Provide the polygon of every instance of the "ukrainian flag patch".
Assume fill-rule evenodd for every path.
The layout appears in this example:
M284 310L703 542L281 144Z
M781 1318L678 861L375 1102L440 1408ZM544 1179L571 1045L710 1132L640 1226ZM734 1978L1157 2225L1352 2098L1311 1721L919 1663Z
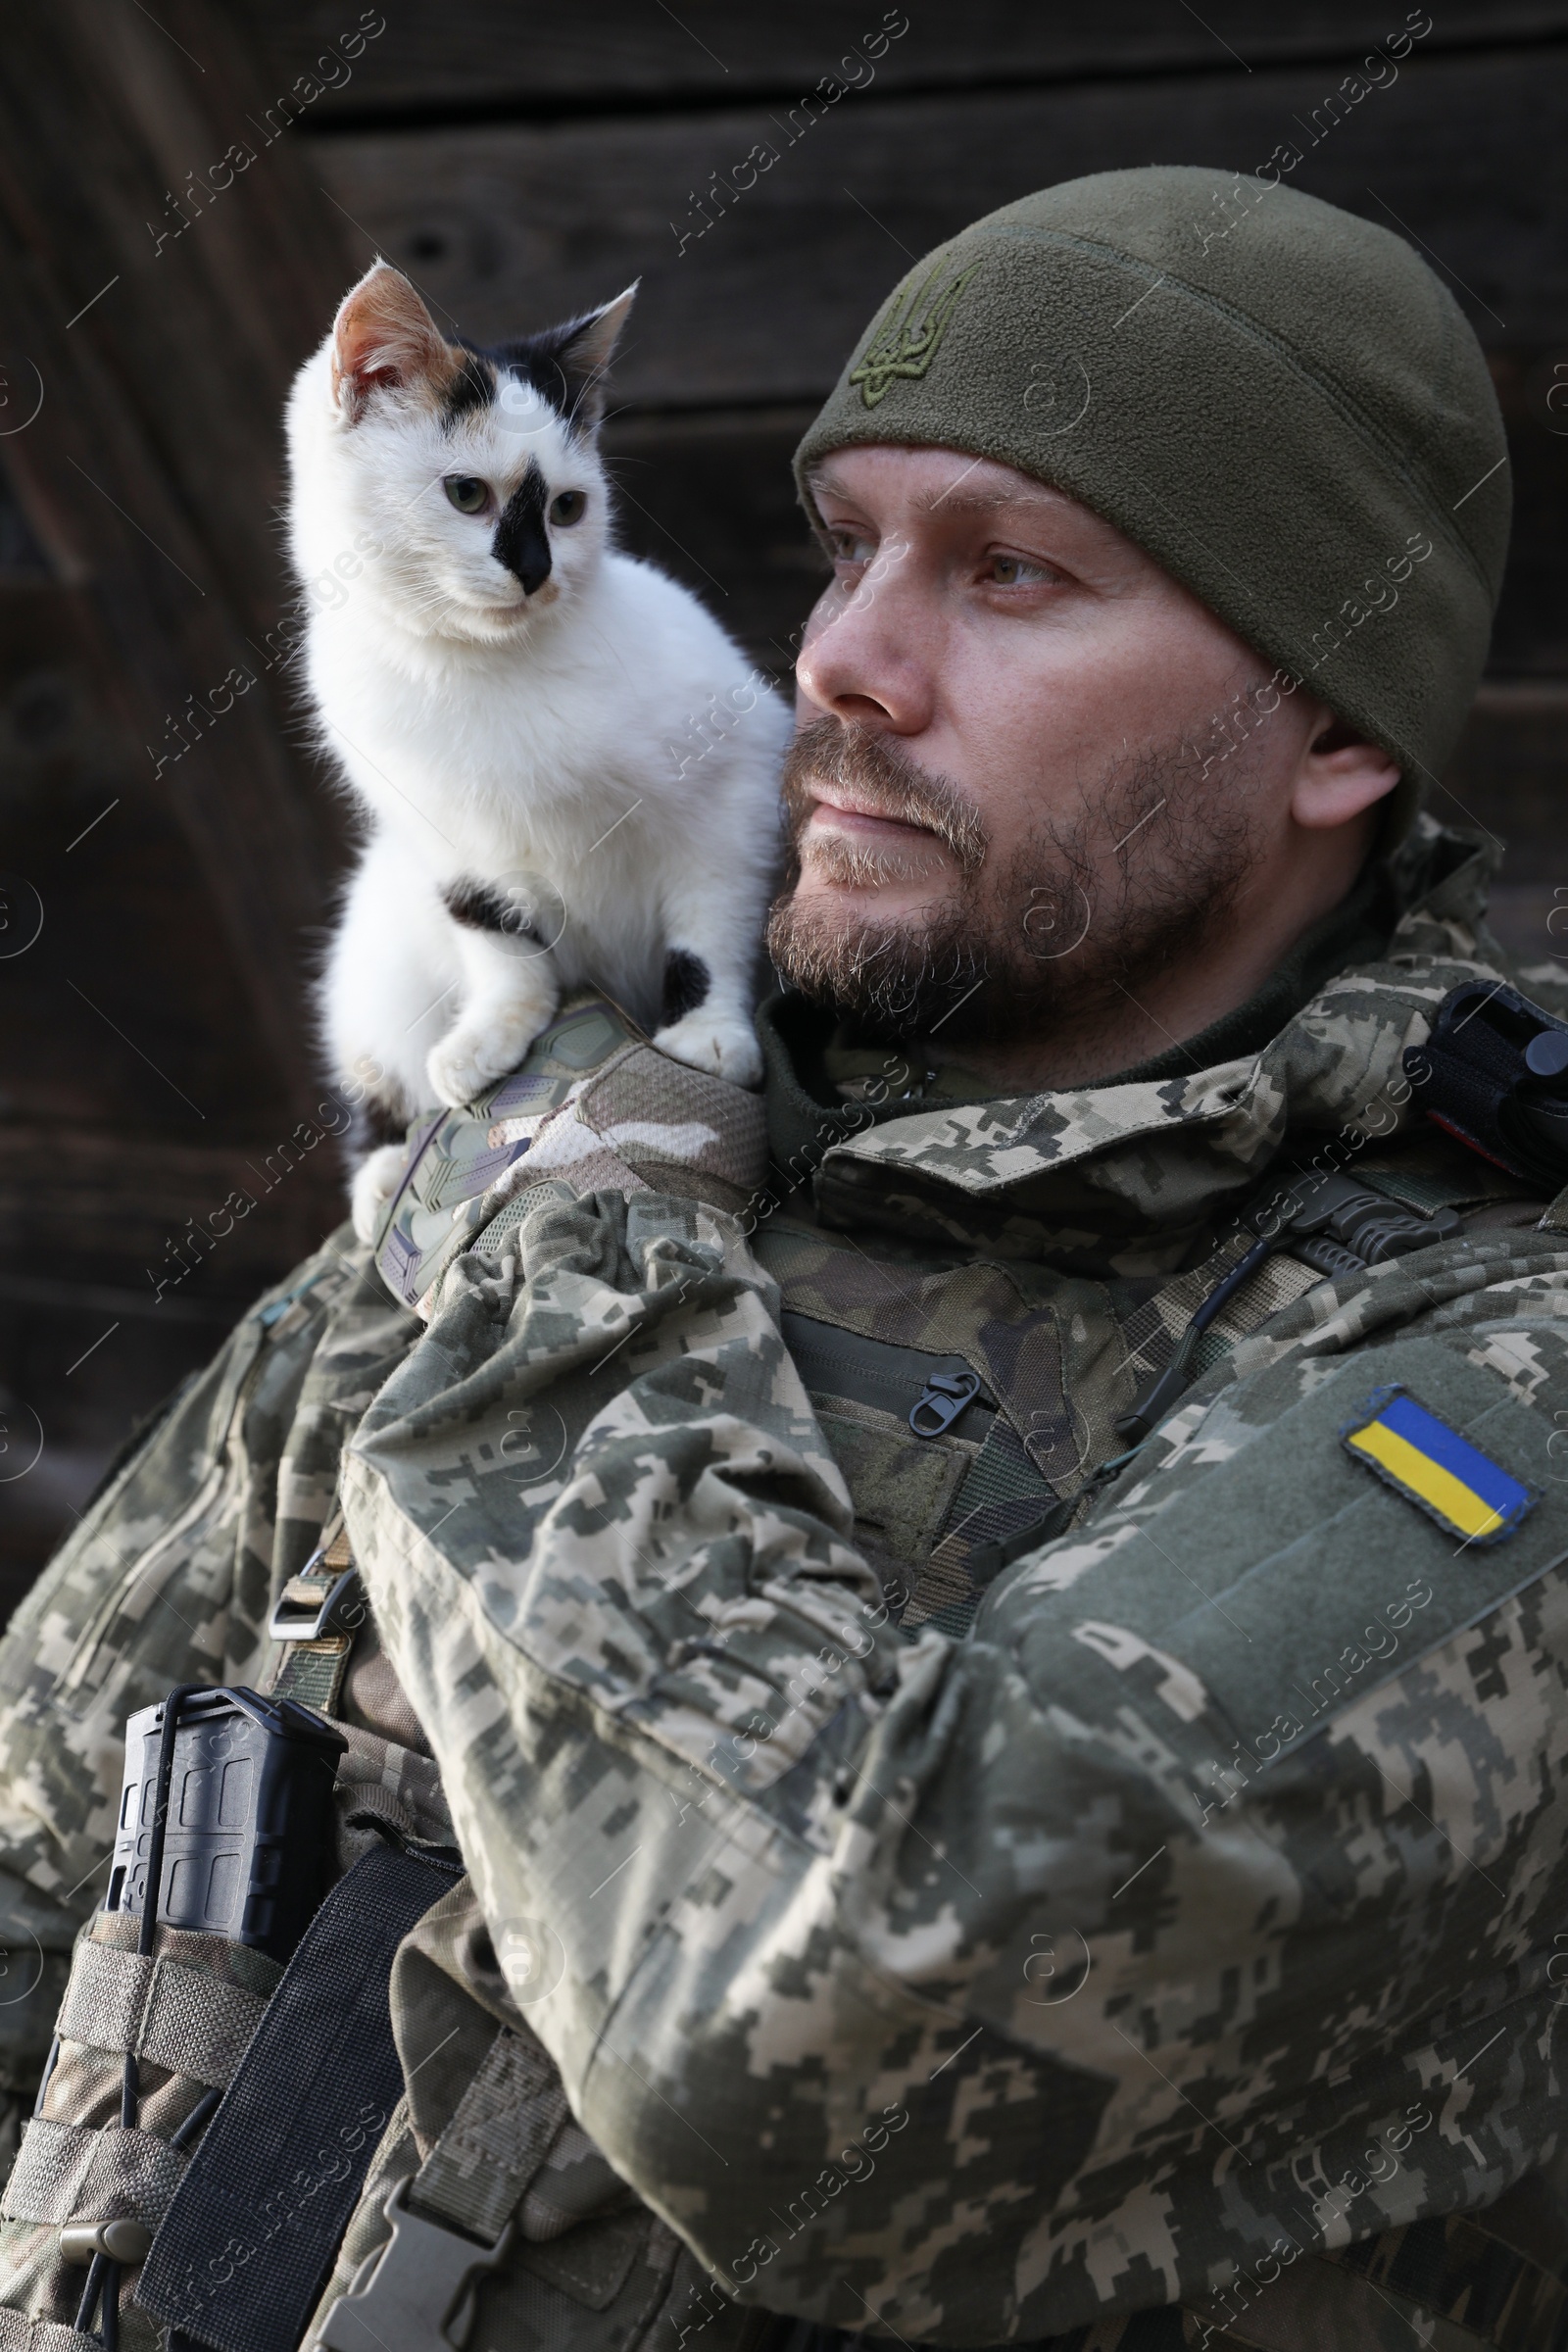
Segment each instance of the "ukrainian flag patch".
M1400 1386L1376 1389L1356 1417L1341 1430L1345 1449L1436 1521L1442 1529L1480 1546L1507 1541L1540 1497L1538 1490L1518 1479L1420 1403Z

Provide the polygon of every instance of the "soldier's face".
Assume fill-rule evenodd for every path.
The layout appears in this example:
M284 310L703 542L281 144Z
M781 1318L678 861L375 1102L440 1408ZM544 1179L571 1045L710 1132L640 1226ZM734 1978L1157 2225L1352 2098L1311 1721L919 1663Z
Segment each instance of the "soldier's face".
M798 664L800 731L786 769L785 797L798 869L770 923L769 946L779 970L811 993L905 1033L947 1020L946 1038L1005 1034L1014 1022L1129 986L1223 925L1282 811L1322 706L1277 693L1266 715L1270 667L1123 534L1076 502L1002 465L946 451L884 447L837 452L812 479L835 554L835 577L816 606ZM1215 768L1216 721L1242 709L1245 742Z

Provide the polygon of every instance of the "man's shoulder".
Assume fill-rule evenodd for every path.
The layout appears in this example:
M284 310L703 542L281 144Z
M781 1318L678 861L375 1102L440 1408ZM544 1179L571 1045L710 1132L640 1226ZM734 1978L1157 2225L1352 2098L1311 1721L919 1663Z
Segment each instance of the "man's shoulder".
M1436 1734L1446 1705L1452 1736L1533 1735L1519 1709L1539 1642L1568 1662L1568 1602L1543 1596L1562 1584L1568 1549L1568 1231L1497 1229L1315 1288L1239 1346L1191 1392L1080 1525L1017 1569L987 1606L976 1631L1013 1645L1033 1683L1047 1678L1082 1715L1131 1704L1186 1749L1196 1770L1235 1769L1213 1740L1224 1724L1252 1771L1382 1690L1385 1728L1407 1719ZM1440 1650L1447 1662L1395 1695L1386 1686ZM1507 1639L1470 1637L1509 1610Z
M446 1269L467 1250L498 1254L543 1187L577 1199L599 1190L652 1191L737 1213L760 1181L765 1159L765 1114L760 1097L659 1053L621 1008L600 994L586 991L572 998L534 1043L520 1066L462 1107L432 1109L410 1126L405 1169L375 1238L375 1260L392 1294L422 1313Z

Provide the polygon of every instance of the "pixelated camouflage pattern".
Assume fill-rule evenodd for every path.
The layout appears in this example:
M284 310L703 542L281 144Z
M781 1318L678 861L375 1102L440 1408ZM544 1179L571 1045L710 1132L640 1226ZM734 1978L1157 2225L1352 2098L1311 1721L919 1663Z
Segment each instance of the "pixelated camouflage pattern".
M344 1497L382 1641L429 1743L511 1999L556 2059L580 2127L688 2252L649 2352L724 2346L748 2303L911 2341L1119 2340L1123 2315L1180 2300L1189 2341L1244 2329L1282 2240L1317 2264L1539 2184L1558 2145L1553 2037L1565 1875L1568 1620L1557 1414L1568 1428L1568 1241L1477 1178L1492 1225L1365 1276L1278 1298L1080 1524L997 1578L969 1639L895 1626L839 1458L778 1334L781 1302L919 1347L962 1324L1025 1458L1054 1486L1088 1477L1137 1312L1156 1353L1174 1321L1155 1294L1224 1250L1227 1215L1285 1137L1438 1167L1391 1083L1446 988L1497 965L1477 925L1479 872L1431 840L1426 887L1381 966L1341 978L1257 1059L1128 1102L1135 1089L993 1106L995 1125L956 1131L953 1111L890 1119L826 1152L793 1269L750 1214L646 1183L582 1189L565 1166L529 1184L443 1275L428 1331L365 1279L367 1257L339 1239L281 1292L272 1323L236 1339L67 1545L0 1654L0 1811L9 1900L34 1903L61 1961L95 1889L67 1890L107 1846L122 1716L177 1679L250 1670L267 1593L304 1562L349 1436ZM1402 1367L1415 1394L1452 1381L1477 1441L1542 1491L1525 1536L1455 1562L1437 1527L1344 1455L1337 1422ZM1289 1645L1249 1617L1252 1594L1301 1590L1325 1654L1298 1660L1324 1703L1288 1738L1249 1708L1247 1628L1264 1689ZM898 1298L889 1324L833 1273L849 1244ZM43 2052L23 2019L9 2048L19 2089ZM1444 1626L1412 1593L1446 1577Z
M779 1297L731 1218L656 1193L570 1199L564 1187L450 1273L427 1339L387 1381L348 1452L346 1509L390 1651L430 1739L487 1919L547 1919L564 1954L560 1982L528 2008L594 2140L714 2274L676 2334L701 2335L730 2296L915 2341L984 2344L1093 2326L1102 2314L1182 2301L1193 2330L1219 2335L1281 2242L1324 2265L1348 2245L1494 2202L1551 2160L1561 2128L1554 1956L1568 1884L1568 1510L1552 1415L1568 1416L1568 1238L1521 1218L1286 1299L1220 1363L1079 1526L998 1579L968 1639L900 1638L851 1535L844 1485L778 1331ZM1384 966L1337 981L1256 1061L1168 1086L894 1118L827 1151L816 1187L825 1223L962 1243L968 1265L883 1275L946 1345L964 1278L986 1365L1001 1378L1025 1298L1056 1302L1062 1389L1118 1342L1107 1287L1200 1259L1288 1133L1432 1163L1398 1077L1446 989L1490 966L1450 876L1404 924ZM1541 1494L1526 1542L1468 1551L1345 1455L1337 1433L1376 1382L1401 1378ZM548 1475L509 1481L499 1435L548 1396L567 1443ZM824 1254L807 1273L824 1313L845 1302ZM1276 1695L1287 1666L1305 1682L1289 1734Z
M0 1648L0 1891L7 1976L20 1981L9 2001L0 1977L0 2079L19 2111L29 2110L64 1991L74 1938L103 1896L120 1800L125 1718L179 1684L261 1681L273 1651L263 1634L272 1596L311 1555L335 1493L338 1452L383 1377L421 1326L391 1303L368 1257L345 1229L244 1317L208 1370L181 1391L84 1517L15 1614ZM53 2228L0 2223L0 2309L55 2321L74 2314L85 2274L58 2262ZM183 2115L150 2095L146 2127L167 2136ZM50 2084L57 2102L94 2061L85 2053ZM362 1740L364 1773L381 1784L399 1776ZM97 2062L115 2081L102 2094L118 2110L120 2062ZM126 1924L100 1915L94 1934L114 1937ZM128 2286L122 2344L141 2352L133 2338Z

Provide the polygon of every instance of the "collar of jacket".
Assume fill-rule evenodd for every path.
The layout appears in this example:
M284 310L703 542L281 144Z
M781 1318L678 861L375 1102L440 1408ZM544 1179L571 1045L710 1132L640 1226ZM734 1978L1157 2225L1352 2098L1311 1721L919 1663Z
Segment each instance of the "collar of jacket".
M773 998L762 1013L774 1166L792 1189L811 1185L817 1218L833 1227L876 1226L931 1243L1047 1260L1084 1272L1161 1273L1180 1263L1205 1229L1241 1205L1287 1144L1307 1155L1336 1136L1354 1151L1404 1132L1414 1121L1401 1054L1426 1039L1439 1003L1461 980L1503 974L1501 953L1485 928L1486 890L1499 853L1426 816L1390 861L1397 920L1382 959L1342 970L1294 1013L1260 1053L1159 1078L1118 1079L1085 1089L1005 1097L884 1116L862 1103L824 1103L811 1094L800 1068L810 1017L799 999Z

